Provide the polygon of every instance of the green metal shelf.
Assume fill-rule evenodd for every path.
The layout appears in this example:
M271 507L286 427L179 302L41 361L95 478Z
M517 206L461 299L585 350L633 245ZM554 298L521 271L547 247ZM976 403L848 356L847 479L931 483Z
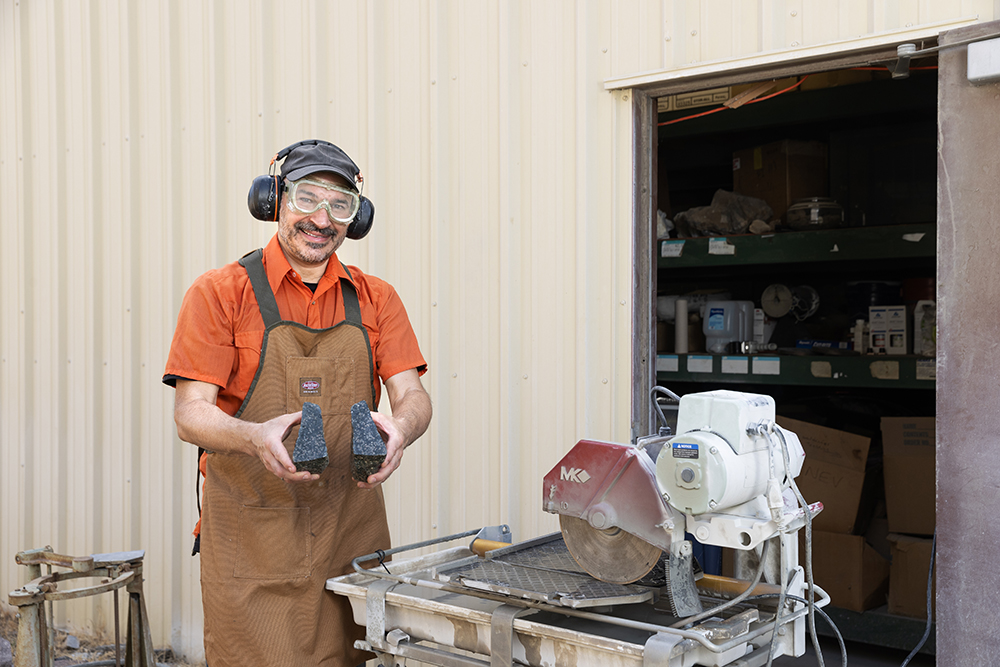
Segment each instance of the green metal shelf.
M763 264L806 263L863 260L884 260L904 258L934 258L936 250L935 223L923 223L874 227L861 227L779 233L764 235L746 235L659 240L657 244L657 264L659 268L703 268Z
M657 380L662 383L685 382L720 384L747 384L821 386L845 388L852 387L910 389L935 389L935 359L915 356L858 355L854 356L812 355L807 356L787 355L715 355L702 353L683 355L657 355Z

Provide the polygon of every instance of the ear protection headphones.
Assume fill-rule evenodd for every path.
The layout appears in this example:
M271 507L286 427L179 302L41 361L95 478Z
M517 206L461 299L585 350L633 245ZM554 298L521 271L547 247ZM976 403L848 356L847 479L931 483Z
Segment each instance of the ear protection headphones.
M252 216L257 220L276 222L284 188L284 178L275 171L275 163L287 157L296 148L307 145L325 145L340 149L330 142L319 140L305 140L290 145L278 152L271 160L268 175L257 176L253 181L248 194L248 207ZM355 181L359 186L359 193L360 205L354 218L349 224L346 237L357 240L363 238L368 234L373 224L375 211L374 206L370 200L360 194L363 189L364 179L357 165L351 160L350 165L354 172Z

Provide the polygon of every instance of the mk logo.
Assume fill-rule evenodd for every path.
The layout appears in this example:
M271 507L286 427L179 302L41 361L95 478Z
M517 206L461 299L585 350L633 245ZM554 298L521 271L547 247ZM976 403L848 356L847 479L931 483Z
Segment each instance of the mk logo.
M568 470L563 466L561 465L560 480L566 480L578 483L585 483L590 479L590 475L583 469L572 468Z

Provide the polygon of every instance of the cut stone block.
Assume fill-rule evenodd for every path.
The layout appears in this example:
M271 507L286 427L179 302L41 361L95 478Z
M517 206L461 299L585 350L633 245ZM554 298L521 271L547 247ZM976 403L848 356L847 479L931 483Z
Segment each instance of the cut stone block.
M325 441L321 410L317 404L305 402L302 409L302 419L293 454L292 459L298 471L307 471L314 474L321 474L329 464L327 445Z
M352 456L351 460L352 476L359 481L366 482L368 477L378 471L387 454L385 443L373 421L367 403L362 400L352 406L351 415L353 433L352 442Z

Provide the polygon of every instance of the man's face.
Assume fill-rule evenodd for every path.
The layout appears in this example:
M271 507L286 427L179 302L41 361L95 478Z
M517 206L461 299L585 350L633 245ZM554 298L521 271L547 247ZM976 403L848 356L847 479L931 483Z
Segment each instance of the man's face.
M291 204L290 193L286 191L283 197L278 220L278 235L279 241L287 256L307 265L319 265L327 261L345 240L348 224L332 219L326 208L319 208L311 213L303 214ZM342 188L350 187L344 180L332 173L316 173L305 177L309 181L328 184ZM325 199L331 193L320 187L302 184L298 187L304 195L309 188L309 193Z

